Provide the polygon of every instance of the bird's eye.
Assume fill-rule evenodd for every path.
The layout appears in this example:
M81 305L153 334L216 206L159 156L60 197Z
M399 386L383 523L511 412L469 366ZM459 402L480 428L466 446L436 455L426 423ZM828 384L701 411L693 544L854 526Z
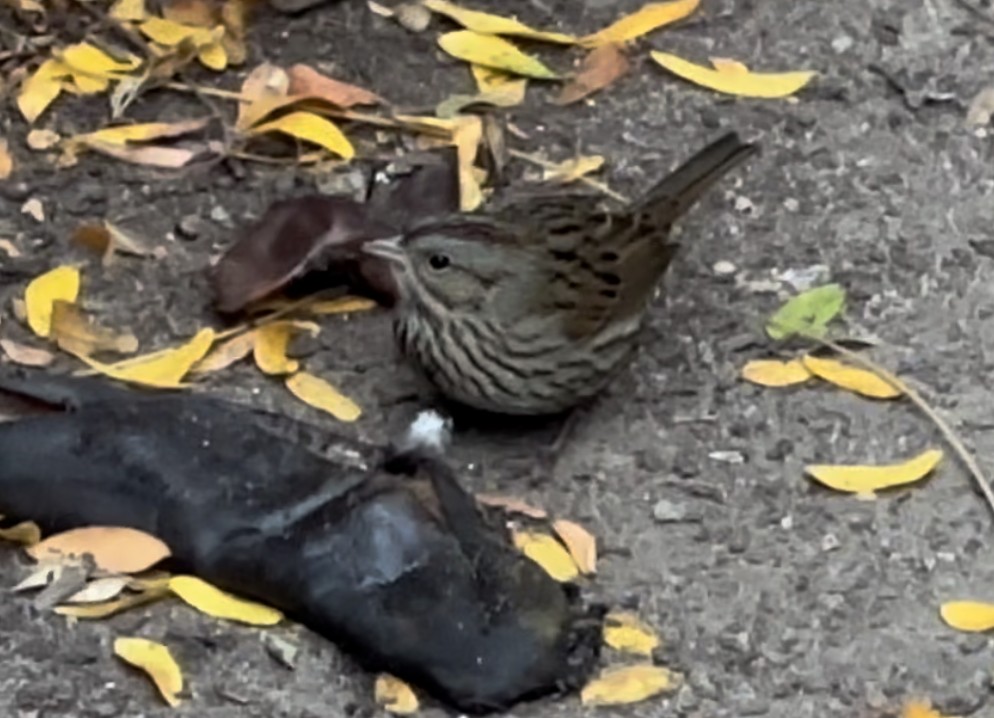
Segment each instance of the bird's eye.
M432 269L437 270L442 270L446 268L450 265L450 260L448 256L444 254L434 254L429 257L429 264Z

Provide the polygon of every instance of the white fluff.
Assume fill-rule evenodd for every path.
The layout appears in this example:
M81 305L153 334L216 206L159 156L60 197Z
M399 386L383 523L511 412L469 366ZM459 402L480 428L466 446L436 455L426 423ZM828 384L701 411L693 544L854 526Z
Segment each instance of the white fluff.
M427 410L420 412L408 429L404 441L404 446L407 450L422 448L430 449L440 453L444 452L448 445L451 437L452 423L450 419L433 410Z

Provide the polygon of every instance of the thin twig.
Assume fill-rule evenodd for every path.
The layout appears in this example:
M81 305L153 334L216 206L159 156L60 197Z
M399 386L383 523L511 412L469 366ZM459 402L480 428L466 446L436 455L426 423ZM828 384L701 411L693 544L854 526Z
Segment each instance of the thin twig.
M629 199L612 189L608 185L585 176L577 178L579 181L624 204L629 204ZM540 158L532 154L517 150L511 149L507 151L511 156L531 163L546 169L555 169L558 165Z
M858 353L844 347L834 341L815 336L805 332L799 332L799 335L829 348L869 371L907 397L936 427L962 463L981 492L992 512L994 512L994 491L979 464L945 420L924 399L920 394L891 372L872 360Z

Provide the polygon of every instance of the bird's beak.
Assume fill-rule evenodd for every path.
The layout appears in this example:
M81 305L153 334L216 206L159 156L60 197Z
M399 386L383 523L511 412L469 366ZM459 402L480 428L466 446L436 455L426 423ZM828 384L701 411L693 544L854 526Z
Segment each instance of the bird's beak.
M393 237L373 240L363 244L361 248L364 253L381 258L393 263L403 265L405 262L405 254L400 245L402 239L402 235L398 235Z

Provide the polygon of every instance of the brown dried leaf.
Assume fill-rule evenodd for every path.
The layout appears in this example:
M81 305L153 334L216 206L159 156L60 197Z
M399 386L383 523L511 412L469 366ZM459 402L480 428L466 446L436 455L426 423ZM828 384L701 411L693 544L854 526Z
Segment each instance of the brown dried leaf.
M170 550L162 541L148 534L132 528L95 526L75 529L53 535L26 550L28 555L39 562L60 557L76 557L90 554L98 568L115 573L136 573L147 569L170 555Z
M380 103L382 99L374 93L363 88L325 76L307 65L303 64L297 64L288 69L289 83L288 94L319 98L345 109L358 105L371 105Z
M45 367L50 365L54 361L55 357L52 353L44 349L32 347L6 338L0 338L0 347L9 358L15 363L23 366L40 367Z
M560 539L566 546L570 554L580 571L585 574L592 574L596 572L597 551L596 544L596 539L591 533L575 522L562 519L553 522L552 527Z
M577 73L564 86L554 102L560 105L571 104L607 87L627 73L630 68L630 63L618 44L608 44L597 47L585 57Z
M90 141L86 144L90 149L130 163L170 169L178 169L183 167L193 159L197 153L189 149L160 146L126 146L97 141Z
M0 180L4 180L10 177L14 168L14 163L12 155L9 152L8 143L5 138L0 138Z
M206 0L173 0L163 4L162 11L163 18L181 24L211 28L216 24L215 14Z
M122 334L95 324L77 304L64 301L56 301L53 305L51 328L51 335L61 349L76 356L82 355L89 356L99 352L109 351L124 354L134 353L139 347L137 338L131 334Z
M224 369L247 357L253 350L257 335L255 331L249 331L238 335L220 344L192 368L191 372L201 374L216 372Z
M24 521L8 528L0 528L0 540L31 546L38 544L41 540L41 531L37 524L31 521Z
M244 130L262 119L277 106L274 102L286 97L290 82L288 73L281 68L270 63L263 63L251 71L243 83L240 92L243 97L249 99L240 103L235 129Z

